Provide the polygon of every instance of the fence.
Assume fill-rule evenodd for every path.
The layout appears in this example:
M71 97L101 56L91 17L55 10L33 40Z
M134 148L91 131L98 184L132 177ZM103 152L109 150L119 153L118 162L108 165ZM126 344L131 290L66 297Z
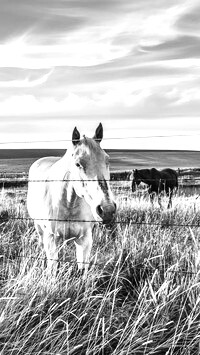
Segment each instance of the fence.
M176 223L164 221L157 222L137 221L135 218L127 217L125 218L117 219L113 221L113 227L118 225L139 226L155 226L163 228L181 228L179 227L188 228L200 228L200 219L198 223ZM83 222L100 223L96 220L88 220L70 219L64 220L66 219L42 218L33 219L25 216L16 216L2 215L0 212L0 223L4 224L10 220L15 221L35 221L33 220L42 221L54 222L65 223L80 223L78 222L85 223ZM62 183L70 181L69 179L59 180L31 180L26 177L24 178L10 178L10 183L16 182L16 184L21 182L27 185L28 182L39 183L53 182L57 183L62 182ZM47 259L38 257L21 255L16 257L21 259L25 258L29 260L41 260L45 261ZM198 272L189 271L183 270L169 270L169 272L176 273L182 273L194 275L198 274ZM123 182L128 180L125 180L120 177L119 179L114 179L115 175L106 181L112 182L117 182L121 181ZM8 183L8 177L0 178L0 182L4 184ZM67 261L67 264L74 264L74 260L73 262ZM96 182L97 181L92 179L86 181L92 182L92 181ZM0 256L1 259L5 257L4 254ZM79 181L78 179L73 181ZM144 263L140 265L144 266ZM57 259L53 261L58 261Z
M74 263L74 261L63 261L59 259L54 259L50 258L47 260L53 261L67 265L72 265L79 264L79 263L88 265L91 264L96 266L97 265L101 265L100 263L94 262L96 263L88 262L78 262L77 259ZM191 275L199 275L200 273L200 271L194 272L196 271L190 271L182 269L176 270L169 270L169 269L165 271L171 273L181 273ZM46 258L35 256L29 256L22 255L15 257L18 259L34 260L38 261L39 260L45 262L46 260ZM145 262L141 263L137 263L136 265L134 265L135 268L139 267L143 267L146 266ZM165 263L160 265L154 268L154 272L156 270L158 270L162 267L166 267ZM9 257L7 257L0 255L0 259L7 258L5 259L10 260Z
M197 132L193 134L179 134L161 135L155 135L131 136L121 137L123 136L117 137L104 137L103 140L119 140L136 139L163 138L182 137L189 137L200 136L200 133L197 133ZM15 144L23 144L42 143L53 143L66 142L70 142L73 140L71 139L59 139L55 140L41 140L23 141L14 141L0 142L0 145Z
M82 182L94 182L96 183L98 179L86 179L88 180L73 179L28 179L28 174L20 173L11 173L7 174L3 173L5 174L0 174L0 187L6 188L13 187L21 187L26 186L30 183L58 183L77 182L81 181ZM98 180L98 182L102 181L110 182L111 184L115 183L124 182L129 183L133 182L130 180L131 171L118 171L110 173L110 179L103 179ZM190 186L191 178L188 179L189 174L187 170L183 169L182 173L179 170L179 176L181 176L181 180L179 180L179 186L186 187ZM195 183L191 186L196 187L200 186L200 169L196 169L193 173L197 174L199 184ZM112 188L118 188L120 192L123 187L127 194L127 189L131 190L131 183L130 186L126 185L122 186L112 186ZM73 220L67 222L99 222L94 220L90 221ZM6 220L6 217L0 216L0 221ZM123 221L115 221L115 223L128 223ZM193 227L197 227L200 225L195 225L191 224L190 227L195 226ZM135 220L130 220L129 223L135 223ZM158 179L151 179L151 181L158 181ZM67 221L57 220L59 222L65 222ZM17 217L14 219L21 219L23 218ZM42 220L40 217L36 220ZM183 180L184 175L187 177ZM49 219L50 222L54 220ZM170 182L170 179L166 180ZM14 175L14 178L11 176ZM142 180L145 182L145 179ZM27 220L30 218L26 218Z
M140 226L143 225L152 226L156 226L172 228L184 227L191 228L198 228L200 227L200 223L178 223L158 222L140 222L136 221L132 218L127 217L124 221L124 219L119 220L115 220L110 224L106 224L109 226L120 224L124 225L123 224L131 226L132 225ZM42 221L66 223L96 223L100 224L102 223L97 220L70 219L64 220L66 219L48 218L37 218L10 216L4 216L0 215L0 221L2 222L6 222L10 220L23 221Z
M158 223L159 222L139 222L134 219L135 218L126 217L125 219L115 220L114 219L113 224L117 224L138 225L148 225L164 227L175 228L180 227L195 228L199 228L200 226L200 222L198 223L170 223L162 221ZM33 219L29 217L13 216L9 216L4 212L4 214L0 213L0 222L7 222L8 220L29 221L42 221L66 223L99 223L99 221L95 220L86 220L74 219L70 219L64 220L66 219L44 218L40 218L40 217ZM4 185L2 186L6 186L6 183L12 183L10 184L16 183L18 187L19 185L17 184L23 183L27 185L29 181L30 182L40 183L51 182L60 182L62 183L72 181L81 181L79 180L71 180L67 179L61 180L32 180L26 179L22 178L24 179L10 179L10 182L6 179L0 179L0 182ZM119 179L120 180L116 180L110 179L105 181L115 182L124 181L127 181ZM87 180L87 182L97 182L97 180L89 179L91 180Z

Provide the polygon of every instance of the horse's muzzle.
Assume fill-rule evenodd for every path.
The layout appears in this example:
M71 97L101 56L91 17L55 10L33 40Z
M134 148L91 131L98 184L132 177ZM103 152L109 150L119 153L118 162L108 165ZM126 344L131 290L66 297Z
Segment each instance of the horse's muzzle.
M111 205L111 203L106 205L98 205L96 209L97 214L101 217L103 223L106 224L110 223L113 219L115 215L116 211L116 204L114 201Z

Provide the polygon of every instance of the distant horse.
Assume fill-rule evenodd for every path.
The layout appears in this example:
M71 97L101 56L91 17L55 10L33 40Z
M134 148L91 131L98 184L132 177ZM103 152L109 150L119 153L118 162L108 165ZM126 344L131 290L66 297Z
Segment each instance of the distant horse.
M160 194L163 190L169 197L168 206L168 208L172 206L172 198L173 192L175 188L178 188L178 175L176 171L172 169L167 168L160 171L154 168L150 169L137 169L133 170L132 190L133 192L136 190L136 186L137 186L142 182L148 185L148 191L151 197L151 201L153 201L153 193L156 193L158 196L158 200L160 207L161 205L160 198Z
M75 126L72 136L72 148L66 151L64 157L47 157L37 160L30 168L27 201L27 206L30 217L34 219L34 223L47 257L47 266L55 270L57 269L58 254L64 240L74 240L76 247L76 256L79 269L85 269L87 271L92 244L92 230L96 221L101 222L108 223L112 221L116 211L116 206L109 185L110 174L109 171L109 157L99 145L103 137L103 128L100 122L93 138L86 138L80 139L80 134Z

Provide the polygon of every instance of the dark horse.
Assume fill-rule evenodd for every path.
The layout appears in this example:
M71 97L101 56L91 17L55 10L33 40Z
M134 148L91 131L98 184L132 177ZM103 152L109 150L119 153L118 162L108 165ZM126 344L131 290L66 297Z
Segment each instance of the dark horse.
M160 171L154 168L150 169L137 169L133 170L132 190L133 192L136 190L136 186L137 186L142 182L143 182L149 186L148 189L151 199L152 202L153 200L153 195L156 193L158 196L158 201L160 206L161 206L160 199L160 194L161 192L165 192L169 197L168 208L172 206L172 200L173 190L178 187L178 175L176 171L170 168L164 169Z

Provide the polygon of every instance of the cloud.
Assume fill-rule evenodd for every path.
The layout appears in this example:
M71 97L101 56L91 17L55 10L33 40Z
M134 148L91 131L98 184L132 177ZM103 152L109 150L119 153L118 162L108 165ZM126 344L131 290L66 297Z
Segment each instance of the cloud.
M171 118L177 116L196 116L200 106L198 102L199 89L199 72L200 40L194 32L197 25L194 9L188 0L168 1L143 0L139 1L125 0L54 0L47 2L43 0L30 1L26 0L8 0L2 3L0 18L0 88L0 117L33 120L45 120L49 122L56 122L56 117L73 117L84 122L100 116L108 120L118 117L127 117L135 123L138 118L150 123L154 117L158 123L166 117Z
M19 0L16 7L16 0L8 0L3 3L0 15L0 37L4 43L1 54L1 66L5 65L6 61L4 57L8 59L8 66L16 66L43 67L59 65L74 65L81 66L85 65L89 66L107 62L116 58L125 56L142 41L143 44L155 41L160 43L160 38L171 35L172 25L180 11L178 6L172 6L173 1L168 1L167 6L164 1L148 1L144 0L137 3L130 0L112 0L108 1L86 0L81 1L77 0L69 1L53 0L47 3L43 0L37 0L33 2L25 0ZM16 56L14 65L14 52Z
M47 81L53 70L51 70L47 72L47 70L24 70L17 68L7 68L3 70L1 68L0 70L0 74L1 78L0 83L0 88L31 88L44 84Z
M83 23L81 16L68 15L68 9L63 1L52 1L47 3L42 0L35 0L34 2L23 0L19 0L16 5L16 0L9 0L1 3L0 22L0 38L5 41L14 37L20 36L24 34L24 32L30 31L37 34L40 30L41 35L49 34L50 38L54 34L59 32L67 31L71 31L81 27ZM46 40L48 39L46 36Z
M148 53L154 53L154 55L156 55L157 60L166 59L170 60L171 59L176 59L193 58L200 57L200 38L196 36L189 36L178 35L174 38L169 40L165 40L165 41L159 44L150 46L141 46L141 49Z
M129 117L133 119L141 117L146 119L155 118L160 119L164 117L187 116L198 116L200 108L199 97L199 90L197 85L193 88L186 85L183 89L181 83L174 88L170 85L156 86L152 87L134 88L130 85L113 86L106 90L92 93L70 92L61 99L57 100L51 96L41 97L36 97L30 94L24 95L14 95L5 100L0 102L0 113L1 117L10 116L15 115L19 117L25 116L36 117L64 117L82 117L86 118L101 115L111 119L119 116L124 117Z
M35 24L37 20L37 17L35 12L27 11L27 6L25 3L21 3L20 1L16 4L17 3L13 0L9 0L7 1L1 2L0 21L0 36L1 42L2 42L10 38L16 37L23 34L26 30Z
M176 28L182 32L184 33L188 33L193 34L197 37L200 33L199 20L199 16L200 8L199 3L197 6L195 2L192 3L191 1L190 7L187 8L187 12L186 10L183 15L177 20L176 24Z
M181 66L176 60L176 67L174 64L170 67L169 63L156 62L151 64L131 65L131 56L129 57L130 64L124 63L123 60L117 60L107 64L90 67L59 67L49 71L45 70L23 70L15 68L8 68L4 73L3 80L0 84L4 89L1 93L0 113L1 117L17 114L17 116L26 115L46 117L51 117L57 115L58 117L74 115L79 116L105 115L111 118L117 115L133 117L155 117L159 118L169 116L184 114L184 107L187 106L187 115L189 111L188 107L191 106L191 114L196 115L195 111L198 105L194 99L198 97L198 92L199 83L196 77L197 68L191 69L190 64ZM193 92L190 94L184 94L188 92ZM187 96L187 100L182 99ZM15 80L11 79L15 76Z
M114 0L108 1L84 1L71 1L53 0L49 2L46 2L42 0L35 0L34 2L25 0L20 0L16 2L15 0L8 0L1 3L0 22L0 35L1 41L4 41L21 36L28 31L32 35L32 39L41 43L46 44L55 42L62 38L63 35L75 30L83 28L86 24L90 25L105 21L105 16L110 18L110 13L113 16L120 11L128 11L129 7L129 1L124 3L123 1ZM102 13L104 14L104 18L102 20ZM113 6L115 10L113 13Z

